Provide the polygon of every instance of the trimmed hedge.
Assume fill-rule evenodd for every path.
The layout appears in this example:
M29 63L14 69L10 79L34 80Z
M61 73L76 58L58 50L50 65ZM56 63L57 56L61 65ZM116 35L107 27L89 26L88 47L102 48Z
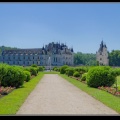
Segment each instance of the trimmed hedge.
M87 73L83 73L85 74L82 74L81 81L86 81L86 79Z
M109 86L109 87L113 85L115 81L115 76L112 75L110 71L111 70L110 67L105 67L107 66L103 67L105 66L96 66L98 67L94 67L89 70L86 79L87 77L87 82L88 86L98 88L96 87L103 86Z
M39 66L38 69L40 71L44 71L44 67L43 66Z
M32 75L37 76L37 68L33 67L28 68L30 69L31 77Z
M60 74L65 74L66 72L66 68L69 68L67 67L69 66L65 65L61 67L60 68Z
M4 76L1 82L1 85L5 87L7 86L16 87L17 88L23 85L24 81L26 77L25 78L25 73L22 71L23 70L18 67L11 66L7 66L7 72Z
M31 76L29 71L23 71L26 77L24 81L26 81L26 82L30 81L30 78Z
M64 69L66 70L66 74L69 76L73 76L74 72L74 68L69 67L69 68Z
M80 77L80 73L77 71L75 71L73 75L75 77Z

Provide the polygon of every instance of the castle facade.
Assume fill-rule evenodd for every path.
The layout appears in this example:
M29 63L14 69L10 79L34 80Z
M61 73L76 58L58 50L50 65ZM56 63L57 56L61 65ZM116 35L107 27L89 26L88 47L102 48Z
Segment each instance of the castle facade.
M47 45L46 45L41 48L27 49L5 50L4 49L4 45L2 48L2 52L0 57L0 61L3 63L6 63L12 65L31 66L29 65L35 64L39 66L49 66L47 65L55 66L59 66L66 65L73 66L74 58L73 54L74 56L73 48L68 48L68 46L62 43L63 44L57 43L52 42Z

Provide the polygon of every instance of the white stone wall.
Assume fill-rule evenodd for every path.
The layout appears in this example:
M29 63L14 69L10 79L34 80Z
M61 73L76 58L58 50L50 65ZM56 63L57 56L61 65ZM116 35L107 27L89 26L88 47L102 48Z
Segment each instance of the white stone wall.
M98 61L100 62L98 63L105 65L109 65L108 55L107 48L103 48L103 51L101 56L99 52L96 53L97 62Z
M55 66L59 66L67 64L69 65L73 65L73 54L70 49L67 48L69 47L64 47L62 51L61 48L57 50L59 51L57 55L56 52L54 55L53 52L56 48L52 48L54 46L51 46L51 50L52 49L51 51L47 51L47 56L45 51L42 55L38 54L32 54L32 51L31 54L27 53L29 54L25 54L24 50L23 52L21 51L18 55L16 51L13 52L16 52L12 54L12 51L10 54L5 53L4 59L4 63L7 63L11 65L23 65L27 66L29 65L36 64L42 66L47 66L48 64L48 60L50 55L51 61L51 65ZM1 56L1 60L2 62L2 58ZM54 59L55 57L55 61Z

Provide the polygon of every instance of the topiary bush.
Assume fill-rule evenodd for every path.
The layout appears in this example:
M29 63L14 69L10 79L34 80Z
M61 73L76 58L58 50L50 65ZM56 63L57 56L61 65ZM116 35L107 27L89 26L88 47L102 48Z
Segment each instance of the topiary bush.
M81 81L86 81L86 79L87 73L83 73L85 74L82 74Z
M70 68L66 68L66 74L69 76L73 76L74 70L74 68L68 67Z
M61 67L60 70L60 74L65 74L66 72L66 68L69 68L67 67L69 66L65 65Z
M75 71L73 75L75 77L80 77L80 73L77 71Z
M26 77L25 80L26 82L30 81L30 79L31 75L29 71L23 71Z
M31 77L32 75L37 76L37 69L33 68L35 67L30 67Z
M0 67L0 84L1 86L1 82L3 78L7 73L7 70L9 69L6 69L10 66L6 64L2 64L1 62Z
M37 65L36 64L32 64L31 67L37 67Z
M30 73L30 67L24 67L24 71L29 71Z
M100 66L96 66L98 67L94 67L89 70L87 74L87 78L86 76L87 80L87 82L88 86L96 88L100 86L108 86L109 87L113 85L115 81L115 76L112 75L110 71L110 68L108 67Z
M60 71L60 68L55 66L54 68L53 66L53 70L56 71Z
M44 71L44 70L43 66L39 66L38 69L40 71Z
M23 85L24 81L26 77L24 72L19 68L18 67L8 66L7 68L7 72L5 76L3 78L1 82L1 85L5 87L8 86L16 87L17 88Z
M56 67L57 69L56 65L55 68L54 66L52 70L55 71L56 71Z
M38 67L34 67L34 68L38 74L39 71L39 68Z
M116 77L120 75L120 68L111 68L110 71L111 74Z

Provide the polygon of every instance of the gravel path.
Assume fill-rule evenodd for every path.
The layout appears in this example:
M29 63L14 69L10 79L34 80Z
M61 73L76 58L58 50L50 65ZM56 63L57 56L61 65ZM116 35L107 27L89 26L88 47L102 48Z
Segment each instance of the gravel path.
M46 74L39 83L36 87L31 93L21 107L17 113L17 115L40 115L99 115L116 115L119 113L117 113L113 110L109 108L100 102L95 99L84 92L59 76L60 75L54 74Z

